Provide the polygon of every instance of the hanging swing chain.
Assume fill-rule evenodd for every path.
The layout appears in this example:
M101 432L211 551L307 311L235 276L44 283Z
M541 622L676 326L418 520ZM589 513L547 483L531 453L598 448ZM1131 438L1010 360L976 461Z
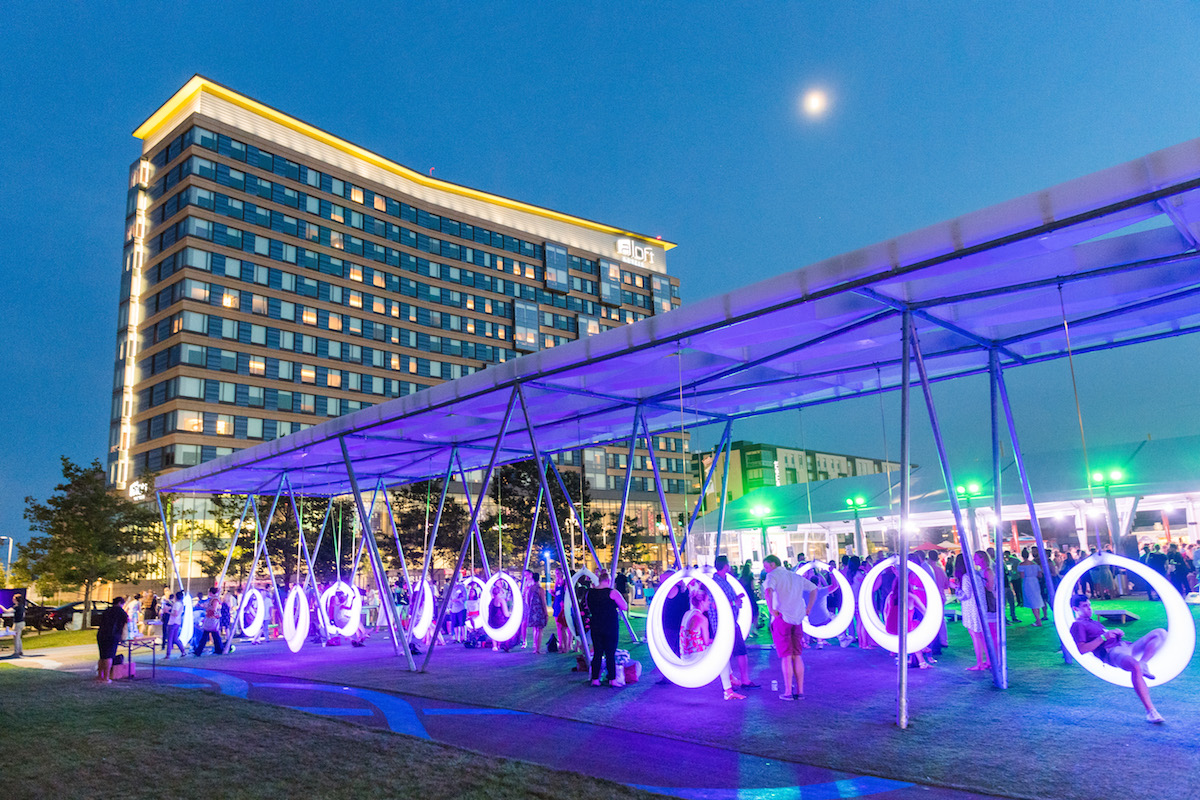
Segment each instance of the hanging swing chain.
M1059 282L1058 288L1064 333L1066 341L1067 354L1079 427L1089 495L1089 499L1094 499L1091 471L1088 456L1080 401L1074 365L1072 348L1070 339L1069 326L1065 311L1065 303L1063 295L1063 285Z
M685 445L686 437L686 427L684 403L684 390L682 378L682 349L675 352L677 360L679 387L680 422L680 442L681 452ZM686 480L683 483L684 490L683 507L685 516L690 506L690 502L688 492L690 481ZM683 532L683 540L685 548L690 536L691 526L690 515L684 519L689 519Z
M805 485L809 519L809 529L813 528L814 522L811 498L811 481L806 479ZM798 423L800 435L801 448L807 460L807 453L803 423L802 412L802 407L797 407ZM806 532L806 543L808 534ZM807 551L805 555L807 558Z
M877 379L877 383L880 390L877 394L879 401L881 416L881 430L883 441L885 459L884 466L890 511L893 504L893 489L890 475L891 471L886 422L886 415L883 399L881 367L876 363Z

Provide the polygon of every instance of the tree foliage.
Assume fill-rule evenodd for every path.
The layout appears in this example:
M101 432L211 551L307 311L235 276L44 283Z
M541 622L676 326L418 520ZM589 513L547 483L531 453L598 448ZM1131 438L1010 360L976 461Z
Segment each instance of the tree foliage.
M442 483L440 479L409 484L390 491L392 507L401 544L410 573L415 579L419 576L424 557L425 541L435 522ZM448 493L434 546L434 555L439 560L452 563L456 561L463 542L469 518L465 505ZM394 537L390 531L380 533L381 554L398 569L399 565Z
M19 547L22 567L43 590L84 588L84 625L89 624L93 588L102 581L117 582L138 577L147 571L147 564L137 558L154 549L160 535L157 513L145 504L139 504L106 489L104 469L97 459L87 466L78 465L62 456L63 481L44 504L26 496L24 515L33 531L40 533Z

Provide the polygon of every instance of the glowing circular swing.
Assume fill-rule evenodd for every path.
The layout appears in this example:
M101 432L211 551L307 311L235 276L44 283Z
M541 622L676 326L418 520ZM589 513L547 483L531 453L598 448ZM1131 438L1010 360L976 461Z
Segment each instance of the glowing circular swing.
M834 569L829 571L834 577L841 591L842 602L839 610L832 620L822 625L811 624L806 616L802 623L803 631L810 636L820 639L831 638L839 636L846 631L853 620L855 609L855 598L850 584L840 571ZM814 569L816 562L809 561L799 567L797 574L802 575Z
M414 595L414 602L413 607L420 609L415 623L412 624L411 633L415 638L422 639L428 634L433 621L433 614L435 602L434 592L428 581L422 580L418 582L418 593Z
M926 596L926 607L923 618L916 628L907 634L907 647L909 654L921 650L930 645L941 628L944 608L941 595L932 577L922 568L910 566L908 573L918 576ZM875 584L884 570L898 564L898 556L891 556L875 565L865 577L859 590L858 603L862 620L872 639L894 654L899 651L899 638L897 634L888 633L872 602L872 595Z
M325 610L328 621L328 632L331 636L336 635L346 637L351 637L357 632L361 622L362 599L361 595L356 589L345 582L339 580L328 587L320 596L320 601ZM345 594L349 594L352 599L347 621L344 625L338 625L334 620L334 614L330 613L330 602L336 598L339 610L342 604L341 596Z
M184 605L184 611L181 620L181 636L186 636L188 641L190 642L195 632L195 623L194 600L190 594L185 592L181 601Z
M1178 676L1189 663L1195 649L1196 631L1192 615L1184 599L1165 577L1146 565L1129 558L1108 553L1097 553L1082 560L1063 577L1056 590L1054 601L1055 627L1061 641L1073 658L1090 673L1104 680L1119 686L1132 687L1132 677L1129 672L1103 662L1092 654L1082 655L1069 631L1075 616L1070 606L1070 599L1076 584L1088 570L1103 565L1129 570L1145 580L1160 597L1167 615L1168 633L1163 647L1149 660L1148 665L1155 678L1146 680L1147 686L1158 686Z
M243 621L242 630L243 634L253 639L260 633L265 619L265 601L260 589L252 587L244 592L239 609L239 618ZM244 624L246 609L251 598L255 599L254 615L250 624Z
M294 653L299 651L303 645L308 635L310 624L310 605L307 597L300 586L293 586L286 599L282 623L284 638L290 650Z
M656 589L647 616L647 644L656 666L669 681L687 688L696 688L704 686L716 679L731 657L734 642L733 629L734 620L731 606L725 594L711 577L699 571L683 570L674 573ZM717 613L717 629L711 645L701 654L686 659L676 655L669 645L662 621L667 595L676 584L686 580L697 580L707 589L713 600Z
M491 593L498 580L503 580L511 589L513 596L513 606L506 622L498 628L490 625L488 621L488 614L481 612L482 626L485 633L495 642L504 642L516 636L524 617L524 602L520 586L512 576L502 571L496 571L484 585L481 601L486 597L490 608Z
M485 584L480 578L473 575L463 579L462 583L464 590L464 603L469 596L470 588L473 584L479 587L479 600L482 604L484 597L483 588ZM465 625L467 630L478 630L482 628L482 624L481 620L484 616L481 609L473 618L468 612Z

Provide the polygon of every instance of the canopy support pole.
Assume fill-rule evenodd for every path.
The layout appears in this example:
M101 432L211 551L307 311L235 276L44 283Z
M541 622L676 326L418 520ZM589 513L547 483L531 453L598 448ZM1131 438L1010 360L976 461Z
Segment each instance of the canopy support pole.
M417 598L412 582L403 550L389 496L385 489L384 494L385 506L387 510L392 532L397 549L401 570L404 576L404 582L409 591L410 603L408 607L408 613L411 629L412 621L412 610ZM389 602L395 604L394 598L389 594L383 594L380 599L381 604ZM400 617L400 612L397 608L397 616Z
M162 491L156 491L155 494L160 516L163 526L165 542L167 546L168 555L176 582L182 590L183 583L178 566L173 544L173 539L162 500Z
M256 528L261 541L260 553L266 567L272 588L272 592L281 622L285 611L285 604L284 599L280 597L278 583L274 574L267 546L267 539L273 520L274 513L277 507L279 496L278 491L275 497L265 527L261 523L261 518L256 497L251 495L253 512L256 522ZM280 488L282 490L282 479Z
M697 499L696 506L691 515L684 533L684 544L685 548L695 522L703 506L706 495L716 469L717 461L721 457L724 448L728 446L731 435L732 420L725 424L720 442L714 453L712 464L706 474ZM714 559L719 554L720 538L720 532L723 525L723 515L724 507L722 504L718 527L717 542L713 554ZM723 476L722 485L722 496L726 487L726 481Z
M437 635L441 630L447 608L462 569L469 546L472 539L470 532L474 528L483 500L486 496L496 467L500 450L513 413L519 390L514 389L510 394L505 413L501 423L480 490L478 500L471 512L471 516L455 567L440 603L433 628L435 642ZM426 651L420 671L425 672L434 649L431 645ZM446 473L449 476L456 454L452 452L451 465ZM448 477L445 486L450 483ZM445 492L443 488L443 501Z
M423 560L422 573L422 583L428 582L432 555L437 535L439 531L448 490L449 484L453 474L453 467L457 453L457 446L452 446L445 473L442 479L438 506L432 530L428 533Z
M377 541L364 505L358 481L344 436L338 438L360 521L362 530L362 537L373 569L376 585L381 595L381 608L384 609L395 654L400 655L402 650L411 672L416 669L406 635L398 620L394 603L385 601L389 596L389 588L378 547ZM373 495L372 508L376 499Z
M910 471L911 427L911 370L912 350L915 343L912 316L910 310L904 310L902 317L901 408L901 499L897 554L898 559L897 572L899 606L897 627L898 641L897 666L897 725L902 729L907 729L909 720L908 697L908 610L909 606L908 565L908 532L911 496Z
M619 516L617 523L616 539L613 553L612 574L616 572L619 564L620 552L626 518L628 499L631 486L633 466L636 445L637 431L641 415L641 407L638 406L635 411L627 459ZM567 570L568 576L571 570Z
M1002 544L1002 454L1000 438L998 377L1000 372L999 352L993 348L989 353L989 376L992 448L993 486L994 545L996 554L995 572L996 576L998 613L1001 618L1005 617L1008 586ZM1006 626L1002 620L998 627L998 640L997 645L999 660L996 678L998 689L1008 689L1007 656L1007 637Z
M226 576L246 516L250 508L250 495L247 494L243 509L237 525L234 530L228 552L219 577L216 584L220 587L223 587Z
M361 556L365 545L365 534L354 547L355 553L352 568L350 574L350 581L353 586L356 579L361 560ZM373 490L371 504L367 507L370 511L374 510L378 498L378 494L381 486L381 481L377 480ZM361 505L360 499L356 497L356 501ZM352 540L353 538L353 529L352 531Z
M1046 605L1047 617L1050 613L1056 588L1053 575L1050 569L1048 555L1028 478L1002 369L998 369L996 375L996 386L1004 413L1019 479L1027 506L1047 592L1048 601ZM1066 664L1072 664L1072 659L1064 645L1060 643L1060 651Z
M565 551L561 535L561 531L545 471L542 467L543 457L537 440L522 386L517 384L514 395L519 398L531 446L534 452L534 457L539 466L538 472L541 488L547 498L546 505L561 563L565 563ZM586 639L584 626L573 577L568 569L567 580L567 587L571 600L573 613L577 624L581 649L586 659L590 663L592 658L591 649Z
M306 591L311 581L317 601L318 618L322 626L321 637L323 642L327 639L330 628L327 610L321 600L321 592L317 583L313 566L313 559L310 553L302 526L302 519L299 512L290 479L285 472L284 481L287 488L288 497L296 520L298 533L302 547L303 556L308 567L308 571L302 591Z
M682 556L675 536L673 523L662 484L661 478L654 447L653 439L645 416L643 413L641 417L642 426L645 436L647 449L653 472L655 484L663 514L670 543L675 555L675 563L677 568L682 568L683 564Z
M992 636L988 625L984 583L974 564L974 555L964 522L951 467L948 458L921 350L914 331L912 338L912 349L916 362L946 490L955 521L966 569L966 576L971 582L971 592L982 624L986 649L992 670L994 683L999 686L998 660L996 652L996 643ZM1001 598L997 598L998 614Z
M582 523L582 519L571 498L564 481L552 458L547 458L547 463L554 474L558 484L563 493L569 508L574 517L579 523L583 541L591 554L598 572L604 568L600 560L587 532ZM625 623L633 643L642 643L635 632L627 612L628 611L617 609ZM615 581L616 567L610 574Z
M471 535L474 539L479 549L480 559L484 572L485 580L491 577L490 565L487 557L483 539L478 526L477 517L473 510L470 491L465 470L459 456L458 461L458 469L469 511L472 513ZM486 495L481 495L479 501L480 507Z

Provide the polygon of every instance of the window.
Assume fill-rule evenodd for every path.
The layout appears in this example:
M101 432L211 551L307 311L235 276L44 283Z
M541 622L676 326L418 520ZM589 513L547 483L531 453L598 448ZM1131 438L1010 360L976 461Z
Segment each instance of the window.
M306 413L310 414L315 413L315 396L311 394L299 394L297 397L299 401L299 407L297 410L301 413Z
M351 200L362 205L364 201L363 190L360 188L355 186L351 186Z
M352 264L349 267L349 279L358 282L363 282L363 271L361 266Z
M544 248L545 254L545 264L544 277L545 287L549 290L567 293L570 287L568 270L569 266L568 254L566 248L560 245L546 243Z
M207 360L207 348L193 344L183 343L180 348L180 359L181 363L197 366L206 366Z
M180 431L199 433L203 433L204 426L203 415L200 411L181 410L176 413L176 429Z
M174 464L177 466L191 466L198 465L201 460L201 447L198 445L175 445Z
M317 325L317 311L315 308L305 307L302 313L302 323L313 326Z
M249 374L252 375L261 376L265 374L265 359L261 356L250 356L249 361Z
M223 371L236 372L237 368L238 354L234 351L220 350L220 369Z
M328 328L332 331L341 331L343 328L343 320L342 315L331 313L328 317Z
M514 306L514 345L519 349L530 351L537 350L539 343L539 319L538 306L534 303L515 301Z
M252 312L261 315L267 315L269 312L268 298L261 295L251 295Z
M600 263L601 300L611 305L621 305L621 271L619 266L615 263L601 258Z
M221 303L223 307L231 309L240 309L240 293L235 289L226 288L223 292Z
M263 419L251 417L247 419L247 428L246 437L253 439L263 439Z
M182 397L200 399L204 398L204 381L198 378L186 377L180 377L178 380L178 396Z
M221 334L222 338L235 340L238 339L238 324L236 320L231 320L225 319L221 321Z
M301 365L300 370L301 382L312 384L316 382L316 370L315 366L309 365Z
M326 385L333 388L340 388L342 383L341 372L337 370L331 370L327 372L326 381Z
M252 344L265 346L267 343L267 329L265 326L252 324L250 327L250 339Z
M265 406L265 392L263 387L255 386L248 386L248 405L252 407L258 407L260 408Z
M280 349L290 351L294 351L295 347L295 334L290 331L280 331Z
M219 387L219 402L224 403L236 403L236 384L228 382L220 382Z
M363 296L361 292L353 290L349 290L349 306L356 308L363 308Z
M289 421L277 421L276 426L276 436L277 438L289 435L292 433L292 423Z
M225 436L232 436L234 432L234 417L231 415L218 414L216 417L215 434Z
M336 398L328 398L326 402L326 415L332 417L340 416L340 401Z

